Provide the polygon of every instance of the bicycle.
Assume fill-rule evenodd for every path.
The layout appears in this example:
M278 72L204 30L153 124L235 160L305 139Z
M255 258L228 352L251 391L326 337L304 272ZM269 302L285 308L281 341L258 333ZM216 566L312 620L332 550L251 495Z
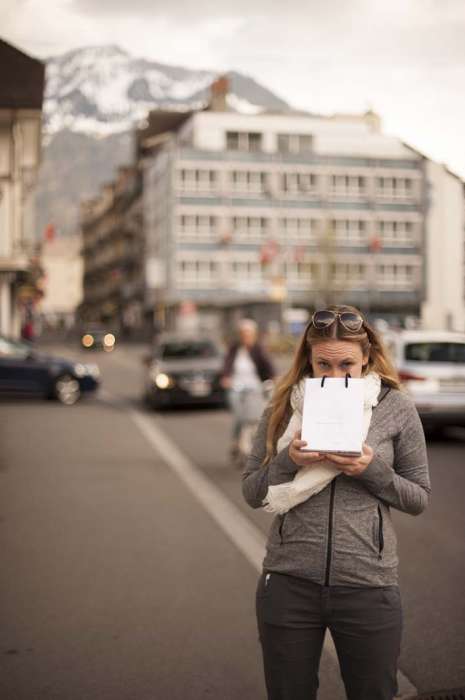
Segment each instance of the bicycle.
M247 458L251 451L253 443L253 439L261 417L268 402L271 397L274 386L274 381L270 379L265 381L257 388L241 387L230 390L230 403L233 414L238 427L238 431L235 446L231 454L233 466L240 469L244 468Z

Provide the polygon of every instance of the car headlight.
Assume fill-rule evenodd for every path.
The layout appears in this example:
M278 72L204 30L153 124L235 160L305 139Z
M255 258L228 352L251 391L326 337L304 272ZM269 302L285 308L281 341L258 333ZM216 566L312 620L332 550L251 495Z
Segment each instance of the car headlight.
M105 347L112 347L114 346L116 341L115 337L112 333L108 333L104 336L103 341L103 343Z
M150 376L152 380L159 389L165 389L170 388L174 384L173 380L170 376L163 372L157 371L155 367L150 370Z
M84 347L89 348L94 344L94 339L92 335L90 334L86 334L81 338L81 342Z

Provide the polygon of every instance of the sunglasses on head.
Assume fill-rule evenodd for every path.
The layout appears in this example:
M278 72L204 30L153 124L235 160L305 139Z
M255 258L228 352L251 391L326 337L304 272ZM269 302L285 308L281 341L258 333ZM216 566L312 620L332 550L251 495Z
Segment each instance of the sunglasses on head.
M337 320L339 320L342 326L347 330L356 332L361 330L364 320L360 315L353 312L344 312L338 313L331 310L319 310L313 314L311 322L316 329L324 329L330 327Z

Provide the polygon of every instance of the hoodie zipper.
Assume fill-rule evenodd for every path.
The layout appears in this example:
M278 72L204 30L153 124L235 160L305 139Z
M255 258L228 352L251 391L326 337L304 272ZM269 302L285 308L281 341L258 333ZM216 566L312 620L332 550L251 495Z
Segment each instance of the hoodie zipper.
M378 547L379 549L378 558L382 560L382 555L384 548L384 543L383 522L383 518L382 511L380 505L378 505L378 522L379 520L378 527L379 527L378 534Z
M281 521L279 527L280 544L282 545L283 543L283 527L286 515L286 513L281 516Z
M333 519L334 503L336 480L337 479L333 479L331 483L330 500L329 512L328 533L327 551L326 564L326 569L325 586L329 586L330 572L331 567L332 545Z

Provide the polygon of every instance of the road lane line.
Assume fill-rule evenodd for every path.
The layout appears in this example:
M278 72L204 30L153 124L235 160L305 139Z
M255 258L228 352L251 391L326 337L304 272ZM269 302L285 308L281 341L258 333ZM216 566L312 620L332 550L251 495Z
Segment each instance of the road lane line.
M261 571L261 563L265 554L265 542L262 534L242 513L181 451L152 420L137 410L129 409L131 417L148 441L163 460L179 477L251 564Z
M134 409L128 409L129 414L140 431L166 464L174 471L209 514L217 523L225 534L236 546L249 562L258 572L262 572L262 564L266 549L266 539L262 532L223 494L156 424L154 421L141 412ZM402 672L398 670L399 700L407 700L417 695L417 690ZM324 650L337 660L337 655L331 635L325 634Z

